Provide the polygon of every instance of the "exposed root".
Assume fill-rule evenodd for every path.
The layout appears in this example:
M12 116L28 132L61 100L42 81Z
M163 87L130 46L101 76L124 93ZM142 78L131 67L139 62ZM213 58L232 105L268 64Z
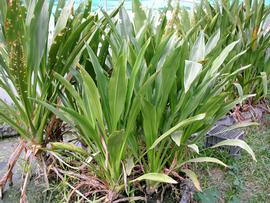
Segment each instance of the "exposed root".
M24 140L20 140L20 141L14 152L12 154L8 162L8 167L7 171L0 181L0 199L4 198L3 197L3 191L7 182L10 181L10 184L12 184L12 179L13 173L12 171L22 152L25 148L26 142Z
M65 180L63 176L56 167L53 167L52 169L60 179L64 182L72 189L80 196L85 200L88 202L90 202L90 200L83 194L77 189L67 182Z
M21 192L20 203L27 203L26 190L28 181L30 177L30 171L29 169L31 168L32 162L33 157L35 157L39 149L40 148L36 145L31 145L31 148L28 148L25 140L20 139L19 143L16 148L14 152L12 154L9 159L7 172L5 174L0 181L0 197L2 200L3 196L3 192L5 185L9 180L11 185L12 183L12 179L13 173L12 171L19 158L23 151L24 149L25 151L24 158L25 162L29 168L25 171L24 172L23 176L24 180L22 185L21 188Z
M22 184L21 190L20 203L28 203L26 193L27 184L29 177L29 172L27 172L24 179L23 186Z
M26 174L23 174L24 179L23 184L21 187L21 192L20 203L28 203L27 197L26 194L27 185L30 175L31 171L32 161L33 158L36 154L38 150L35 146L34 144L32 149L27 149L29 148L25 147L25 154L24 159L26 164L29 168L25 169L27 170L23 172Z
M162 184L162 191L160 197L160 202L163 202L164 200L164 196L166 191L170 186L171 185L167 185L163 186Z
M41 156L42 166L43 173L44 181L46 185L46 188L48 191L49 187L49 181L47 171L47 167L43 156Z
M66 201L69 202L73 202L75 193L80 197L81 197L81 202L92 202L87 198L91 197L96 196L94 197L101 198L99 200L105 203L120 202L126 202L130 199L131 200L133 200L133 196L132 198L119 198L119 194L109 188L107 184L96 177L88 174L82 174L71 171L63 170L59 168L57 168L57 166L56 162L53 162L54 167L52 165L49 167L63 183L64 182L71 190ZM69 183L64 177L67 176L73 179L74 180L73 184ZM134 197L134 200L145 200L145 198L143 197Z
M113 202L113 200L117 198L118 195L113 191L108 188L107 185L96 177L94 176L88 176L81 174L77 174L71 171L66 171L59 169L58 169L61 173L77 179L78 181L78 183L69 194L68 201L70 201L71 200L73 195L76 191L80 191L84 192L84 196L88 197L97 194L102 194L100 195L106 197L104 201L105 202Z

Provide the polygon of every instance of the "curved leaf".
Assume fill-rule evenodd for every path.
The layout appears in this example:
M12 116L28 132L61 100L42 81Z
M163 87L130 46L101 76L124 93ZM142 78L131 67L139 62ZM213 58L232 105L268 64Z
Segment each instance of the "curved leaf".
M188 146L188 147L198 154L199 154L199 149L197 145L195 144L186 145Z
M174 132L180 128L190 124L196 121L197 121L201 120L205 118L205 114L199 114L199 115L192 117L189 118L182 121L167 131L158 138L153 144L150 148L151 149L155 148L160 142L168 136L172 134Z
M183 172L190 178L194 185L197 190L201 192L202 190L200 186L200 184L197 176L192 170L186 169L182 169L181 171Z
M159 182L174 184L177 184L177 181L176 181L167 175L162 173L149 173L145 174L139 177L132 181L133 183L134 181L149 180Z
M191 159L185 162L184 162L177 166L178 169L180 167L187 163L196 163L207 162L216 163L222 165L226 167L228 167L228 165L227 165L218 159L210 157L201 157L197 158Z
M214 148L222 146L237 146L243 149L249 153L252 157L254 161L257 161L255 155L253 151L245 141L237 139L228 139L230 140L225 140L211 147L212 148Z
M236 124L229 126L231 127L225 128L225 129L218 132L212 134L212 135L216 135L230 131L235 129L244 128L251 126L258 126L259 124L255 122L239 122L241 123L236 123Z
M240 98L243 98L244 95L242 86L238 83L233 83L237 89L238 93Z
M181 141L183 133L183 131L181 130L179 131L175 131L177 132L172 133L171 138L175 143L177 146L180 146Z

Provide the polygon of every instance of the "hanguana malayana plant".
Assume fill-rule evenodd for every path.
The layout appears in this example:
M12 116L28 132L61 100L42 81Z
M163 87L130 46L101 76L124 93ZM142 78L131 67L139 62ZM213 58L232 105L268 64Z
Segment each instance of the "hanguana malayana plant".
M7 123L15 129L19 133L22 140L11 157L8 166L8 170L0 182L0 196L1 198L3 189L8 179L12 180L12 169L23 149L27 150L26 162L31 159L30 155L36 155L41 147L51 140L61 140L61 129L59 133L55 134L53 130L61 128L62 122L57 119L53 114L41 105L32 101L35 99L52 103L60 102L59 98L58 85L52 74L54 73L64 76L68 74L70 70L80 59L86 43L90 43L92 47L97 46L96 36L97 26L100 30L106 23L105 18L98 19L97 14L91 14L91 0L86 5L82 4L75 11L73 7L74 0L64 1L59 1L56 3L52 0L48 1L44 0L27 0L23 1L17 0L0 1L0 86L7 94L13 102L12 106L8 105L0 98L0 103L4 107L0 114L1 120ZM25 185L22 194L21 201L26 201L25 190ZM111 15L111 17L118 13L116 9ZM71 80L71 75L68 75L68 80Z
M225 60L229 54L239 42L237 41L231 43L222 51L217 51L216 47L220 41L220 32L218 31L212 35L205 44L205 34L201 32L194 43L190 43L188 38L180 38L175 35L173 31L169 31L166 25L166 15L161 15L161 24L155 28L154 23L154 19L148 18L143 19L142 17L147 15L136 15L137 12L141 14L145 11L140 10L140 6L133 6L139 10L134 12L135 18L133 19L134 25L133 29L127 16L120 12L121 24L119 29L121 38L128 38L135 48L150 43L146 51L150 55L145 55L145 63L142 67L149 76L158 72L154 82L148 86L144 95L141 95L141 116L138 121L142 127L142 131L138 131L137 136L130 139L130 147L137 160L143 165L144 172L147 173L144 178L150 177L149 187L149 191L154 191L156 185L150 180L154 178L147 174L153 173L162 173L167 166L169 171L178 170L184 161L186 163L189 157L186 154L187 148L196 146L196 143L218 119L225 115L234 105L247 98L254 95L249 95L243 96L235 101L229 99L225 105L222 103L231 96L227 91L225 85L231 82L234 76L240 72L249 68L249 66L241 67L234 72L224 72L222 68L233 64L233 60ZM198 159L201 161L216 161L220 163L218 160L206 157ZM133 30L140 30L140 35L132 36ZM190 176L194 172L184 171ZM252 151L246 144L245 145L248 151ZM135 28L135 24L143 26ZM140 145L141 140L144 140L144 144ZM138 44L134 42L136 37ZM231 143L237 144L234 140ZM191 29L188 33L192 33ZM240 57L236 55L235 58Z
M146 181L147 193L152 193L163 183L178 183L171 176L183 172L193 181L197 189L201 190L196 174L189 169L183 167L186 163L195 162L212 162L227 166L226 164L215 158L209 157L199 157L189 152L192 150L199 153L197 143L216 120L222 117L236 104L254 95L247 95L235 100L231 99L226 87L239 72L246 70L249 66L240 67L234 72L223 72L222 68L233 64L235 60L231 60L227 57L240 41L234 41L220 51L218 46L221 40L219 30L205 43L205 34L201 31L193 44L188 38L175 35L166 25L166 16L163 12L159 16L162 23L156 26L153 19L142 10L138 1L133 1L134 17L132 24L124 8L121 8L118 21L112 20L106 16L112 31L107 38L109 53L102 65L91 48L87 46L91 66L84 61L83 65L77 64L77 68L72 71L77 83L72 84L59 74L55 72L54 77L60 82L62 104L55 106L39 100L35 101L53 112L60 118L75 127L79 133L79 137L86 148L81 148L71 144L51 143L52 151L61 151L65 153L63 149L81 156L89 174L95 179L96 177L100 180L98 187L102 186L105 197L101 197L100 201L106 200L111 201L118 197L118 194L125 190L128 195L132 195L134 191L131 186L137 181ZM248 152L256 160L253 152L244 141L236 140L230 140L220 143L214 147L226 145L240 146ZM134 174L133 169L135 165L142 169L141 174ZM71 166L79 171L79 165ZM96 193L93 186L91 194ZM241 56L236 54L235 59Z

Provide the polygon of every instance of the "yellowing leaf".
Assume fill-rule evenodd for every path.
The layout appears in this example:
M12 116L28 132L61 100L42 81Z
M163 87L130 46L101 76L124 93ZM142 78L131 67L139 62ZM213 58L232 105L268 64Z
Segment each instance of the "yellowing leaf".
M177 181L176 181L167 175L162 173L149 173L145 174L139 177L132 181L133 183L134 181L149 180L159 182L174 184L177 184Z
M197 176L192 170L186 169L182 169L181 171L183 172L190 178L194 185L197 190L201 192L202 190L200 186L200 184Z

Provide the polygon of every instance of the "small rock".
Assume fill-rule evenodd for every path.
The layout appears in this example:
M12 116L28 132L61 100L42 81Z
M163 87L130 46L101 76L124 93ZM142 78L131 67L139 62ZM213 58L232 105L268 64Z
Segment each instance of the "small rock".
M181 185L181 199L179 203L188 203L190 202L195 191L195 189L193 184L191 180L189 179L185 179L185 180Z
M1 126L0 124L0 138L4 138L17 136L19 135L16 130L13 129L13 128L6 124L2 124Z

